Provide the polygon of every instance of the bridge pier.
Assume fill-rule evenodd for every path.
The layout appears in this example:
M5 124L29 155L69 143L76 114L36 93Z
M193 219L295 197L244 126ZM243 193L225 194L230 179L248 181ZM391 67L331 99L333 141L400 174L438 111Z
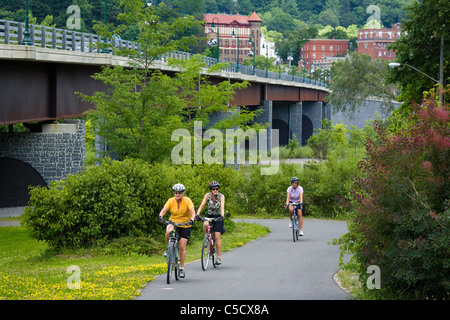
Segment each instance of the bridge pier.
M42 124L42 129L37 132L18 132L0 133L0 207L26 206L29 200L28 185L37 185L48 186L51 181L66 179L67 175L77 173L83 169L85 154L85 120L65 120L65 123Z
M325 118L330 119L331 115L329 108L325 103L321 102L299 101L300 102L278 101L264 101L262 107L264 111L255 121L263 124L268 123L270 124L270 128L279 130L279 145L287 145L290 139L292 139L294 134L301 145L305 145L308 138L313 134L314 130L322 128L321 120Z

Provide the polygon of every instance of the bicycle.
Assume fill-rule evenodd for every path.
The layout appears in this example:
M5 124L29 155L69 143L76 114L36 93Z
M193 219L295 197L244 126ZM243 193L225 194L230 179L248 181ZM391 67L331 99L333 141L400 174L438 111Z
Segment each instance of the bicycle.
M284 205L292 205L293 207L293 211L292 228L293 240L294 242L298 241L300 231L299 226L298 215L297 210L302 208L300 203L289 203Z
M171 278L174 273L175 280L178 281L180 277L179 273L180 271L180 265L178 245L179 236L178 233L178 226L190 226L190 223L175 223L171 221L163 220L162 219L161 223L172 224L174 227L169 236L168 245L166 251L167 273L167 284L170 284Z
M216 268L217 266L217 256L215 248L215 240L213 235L211 231L212 225L214 222L220 219L226 219L229 215L228 213L225 218L221 217L213 218L204 218L198 217L197 219L201 221L209 221L206 234L205 235L202 246L201 260L201 264L203 271L206 271L209 263L210 258L212 261L213 267Z

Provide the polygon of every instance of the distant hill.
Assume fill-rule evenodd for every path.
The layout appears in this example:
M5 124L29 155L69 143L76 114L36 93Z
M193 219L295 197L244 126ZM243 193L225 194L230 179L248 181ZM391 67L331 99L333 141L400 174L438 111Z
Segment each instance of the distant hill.
M302 29L314 25L319 28L329 25L333 27L340 26L347 27L351 25L363 26L368 20L375 18L380 21L385 27L402 20L404 13L404 8L410 0L142 0L144 5L148 1L155 5L164 2L168 11L167 17L181 16L185 14L191 14L201 19L204 13L251 14L254 10L258 13L267 29L283 33ZM67 20L72 13L67 11L68 6L75 4L80 8L82 23L82 31L93 32L93 20L104 21L104 0L29 0L31 13L38 23L42 23L47 16L46 22L59 28L65 28ZM25 0L2 0L0 7L0 19L24 21L25 17ZM117 23L116 18L120 10L119 5L120 0L107 0L108 23Z

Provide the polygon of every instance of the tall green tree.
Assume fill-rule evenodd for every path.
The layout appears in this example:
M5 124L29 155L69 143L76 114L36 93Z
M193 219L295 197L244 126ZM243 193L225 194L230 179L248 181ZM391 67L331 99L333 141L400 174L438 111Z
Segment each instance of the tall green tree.
M344 60L337 61L331 66L332 80L330 84L331 93L327 97L327 101L338 111L345 112L352 116L369 97L375 97L381 99L386 115L393 109L394 90L394 86L386 81L385 76L388 68L387 61L380 59L372 60L370 56L353 52Z
M420 2L414 1L407 9L407 14L402 26L403 36L390 46L396 53L396 61L402 64L407 64L418 69L436 80L440 80L440 60L441 42L443 39L443 61L444 85L448 82L450 71L450 61L448 58L450 55L450 24L448 18L450 15L450 7L447 1L441 0L425 0ZM396 82L400 90L399 101L404 101L405 103L402 107L407 114L413 100L419 104L423 97L423 92L428 90L437 84L433 81L410 67L404 65L391 70L390 75L390 79Z
M246 83L231 83L227 81L214 85L210 84L206 75L210 72L217 72L221 66L214 66L208 70L201 57L196 57L182 61L167 59L167 55L177 50L185 49L198 39L190 36L180 36L187 30L200 23L191 16L177 18L169 24L160 20L159 13L162 7L144 6L141 0L120 0L123 11L118 18L125 23L118 27L119 30L130 24L136 24L138 28L138 49L114 49L116 54L129 56L129 63L125 66L105 67L93 77L104 83L107 89L90 96L79 94L87 101L95 105L95 109L89 111L89 116L98 135L104 138L121 159L126 156L143 159L149 162L154 162L169 158L175 142L171 141L172 132L177 129L188 129L193 134L193 121L199 120L207 123L211 112L230 111L228 106L236 90L246 87ZM110 25L99 24L96 28L101 35L110 39L117 30ZM178 72L173 76L162 73L156 64L165 63L166 59ZM238 119L249 121L249 114L244 112L241 118L237 115L234 122L228 124L228 128L239 124ZM250 118L257 113L250 113Z

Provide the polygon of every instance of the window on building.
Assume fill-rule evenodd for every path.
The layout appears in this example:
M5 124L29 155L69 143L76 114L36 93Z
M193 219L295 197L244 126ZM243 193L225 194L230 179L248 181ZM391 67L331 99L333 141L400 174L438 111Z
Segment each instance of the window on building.
M313 45L313 51L317 50L316 49L316 45Z
M378 53L379 58L380 57L382 56L382 52L380 50Z
M322 51L325 51L325 47L326 46L322 45Z
M316 58L316 54L314 53L313 52L312 58L315 59Z
M336 51L339 51L339 45L336 46Z
M333 47L334 46L330 45L330 51L333 51Z

